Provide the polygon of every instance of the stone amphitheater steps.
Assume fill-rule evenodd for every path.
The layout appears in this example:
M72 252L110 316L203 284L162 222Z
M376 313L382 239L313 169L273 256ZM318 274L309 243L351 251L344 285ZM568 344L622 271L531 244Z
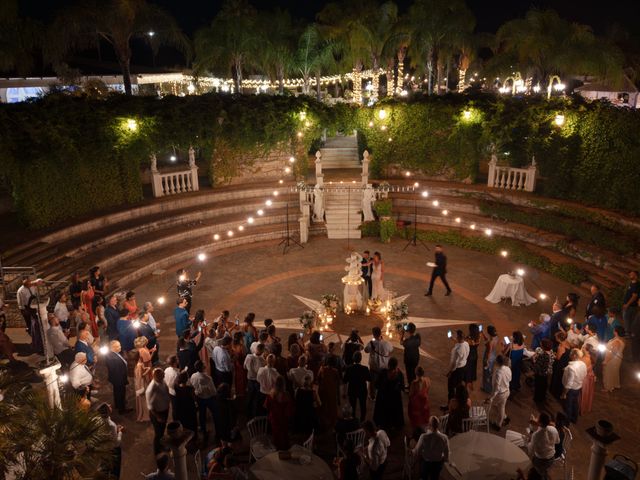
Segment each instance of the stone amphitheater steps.
M361 238L361 232L359 228L361 224L361 201L360 197L361 193L359 189L352 192L332 191L329 189L325 195L325 218L328 238L333 239L356 238Z
M327 138L320 151L322 155L322 165L323 169L356 169L360 168L360 162L358 156L358 145L356 135L352 136L339 136Z

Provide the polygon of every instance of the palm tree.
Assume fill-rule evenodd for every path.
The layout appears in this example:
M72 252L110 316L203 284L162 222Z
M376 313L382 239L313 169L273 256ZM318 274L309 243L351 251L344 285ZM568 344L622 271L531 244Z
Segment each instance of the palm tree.
M39 479L64 480L74 478L98 478L96 473L100 467L106 466L110 463L114 446L110 429L102 418L96 412L86 412L78 408L77 397L73 394L63 396L60 408L50 408L44 390L40 389L32 389L30 384L24 379L14 377L5 370L0 370L0 389L5 397L0 402L0 476L4 476L11 469L18 480Z
M408 56L412 59L412 65L424 67L427 77L427 90L430 95L433 91L434 79L439 93L442 74L443 59L439 57L450 45L455 44L456 39L471 32L475 24L473 15L466 5L463 0L417 0L409 9L405 26L405 32L409 38Z
M260 31L261 38L260 43L262 52L259 58L261 69L265 72L273 79L277 80L280 95L284 93L284 79L291 71L294 65L294 57L296 41L296 31L289 13L277 8L274 12L267 14L261 14Z
M371 39L372 35L370 27L373 23L370 18L378 13L378 3L374 0L351 0L347 2L334 2L327 4L317 16L322 30L326 37L341 45L342 61L352 66L353 70L353 87L354 99L357 103L361 103L361 71L371 57Z
M46 51L47 56L55 63L60 61L71 52L91 49L101 42L105 42L113 48L122 73L125 92L128 96L132 94L130 66L132 57L131 43L136 39L148 38L150 31L154 37L154 43L175 47L189 58L191 50L187 37L182 33L174 19L164 10L143 0L84 0L74 6L64 11L55 19L49 30Z
M618 80L622 74L622 58L618 49L603 39L597 38L588 26L569 22L562 18L553 10L530 9L524 18L508 21L499 28L496 37L496 48L497 54L490 66L509 64L514 65L519 70L540 81L544 81L552 74L569 74L596 75L603 79Z
M34 52L41 44L42 39L40 33L41 29L38 23L30 19L20 17L18 13L18 4L17 0L4 0L0 5L0 71L12 71L14 70L20 74L24 75L33 70L34 62Z
M308 94L310 90L310 80L314 75L316 78L316 91L318 100L321 96L320 89L320 76L322 71L330 68L335 63L334 54L334 44L327 40L323 39L317 24L311 24L305 28L298 41L298 47L294 59L295 71L300 73L303 79L303 93Z
M379 76L378 72L384 59L387 59L387 65L390 63L389 58L393 59L402 39L401 33L396 30L396 26L398 19L398 9L396 4L391 1L387 1L380 6L376 15L366 17L370 23L365 31L369 34L368 43L368 48L373 72L372 91L375 100L379 93ZM387 89L389 89L390 79L387 74Z
M242 93L243 70L255 64L256 53L259 43L259 36L256 31L257 23L257 14L254 8L245 0L227 0L209 27L199 30L195 36L195 68L197 73L207 70L216 71L226 74L231 70L237 92Z

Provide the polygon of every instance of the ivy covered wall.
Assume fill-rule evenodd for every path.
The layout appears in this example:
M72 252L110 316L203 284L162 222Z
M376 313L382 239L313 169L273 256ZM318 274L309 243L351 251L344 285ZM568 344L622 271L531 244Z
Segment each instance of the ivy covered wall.
M247 159L262 158L275 149L288 149L300 159L311 148L316 149L323 129L347 132L358 129L360 150L368 149L372 155L372 173L379 176L392 164L453 180L478 180L479 168L495 148L501 162L516 166L528 165L535 155L541 179L537 192L547 196L569 199L635 214L640 211L640 113L597 103L588 104L578 99L505 98L454 95L384 101L371 108L340 104L330 107L305 97L207 95L166 98L110 96L102 100L53 94L34 102L0 106L0 175L10 191L23 223L33 228L45 227L88 213L136 202L143 198L139 170L151 152L166 152L175 147L185 152L191 144L208 163L211 179L230 178ZM564 115L565 123L560 126L554 122L557 115Z

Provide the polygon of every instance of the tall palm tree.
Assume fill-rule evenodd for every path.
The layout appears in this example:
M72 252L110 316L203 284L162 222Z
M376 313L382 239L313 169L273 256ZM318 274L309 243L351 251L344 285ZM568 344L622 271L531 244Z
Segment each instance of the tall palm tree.
M496 35L496 48L497 54L491 66L507 63L514 64L522 72L541 81L554 74L589 74L612 80L618 80L622 74L622 62L621 53L609 43L596 37L587 25L568 22L552 10L531 9L524 18L508 21L499 28Z
M297 30L294 26L290 14L286 11L276 9L275 11L265 14L261 14L260 31L260 43L262 52L259 59L261 69L273 79L277 80L280 95L284 93L284 79L291 71L294 65L294 58L297 35Z
M303 81L303 93L308 94L310 90L310 80L314 75L316 78L316 93L319 100L321 96L320 89L320 78L321 72L332 67L335 62L334 55L335 44L323 38L317 24L311 24L305 28L298 41L298 45L294 59L294 69L301 74Z
M368 35L368 47L371 65L373 72L372 90L375 100L379 93L379 76L378 72L384 60L389 64L389 58L394 58L396 51L401 43L402 37L401 33L396 30L396 25L398 21L398 9L396 4L391 1L387 1L380 6L376 15L367 16L368 23L366 31ZM390 78L387 78L387 88L389 88Z
M0 4L0 71L15 71L20 74L26 74L34 69L35 51L42 43L41 29L38 23L30 19L19 17L17 0L3 0Z
M408 54L414 66L420 66L425 69L427 77L427 90L430 95L433 91L433 85L435 80L439 92L442 73L443 60L440 55L463 34L472 31L475 24L474 16L463 0L418 0L410 6L405 23L405 31L409 38L409 45Z
M341 45L342 61L352 66L354 80L353 85L354 99L357 103L361 103L361 71L371 58L371 18L378 13L378 3L374 0L351 0L347 2L332 2L327 4L319 13L317 17L321 25L322 30L326 37Z
M113 48L122 73L125 92L128 96L132 94L130 66L132 57L132 42L136 39L148 38L149 32L153 32L155 44L175 47L189 58L191 49L188 39L181 31L174 19L163 9L144 0L82 0L74 6L63 11L50 26L45 51L49 59L54 63L62 60L71 52L95 48L97 42L105 42Z
M195 36L195 66L196 72L202 72L208 70L225 74L231 70L237 92L242 93L243 70L254 65L260 38L257 32L257 11L245 0L227 0L209 27L199 30Z

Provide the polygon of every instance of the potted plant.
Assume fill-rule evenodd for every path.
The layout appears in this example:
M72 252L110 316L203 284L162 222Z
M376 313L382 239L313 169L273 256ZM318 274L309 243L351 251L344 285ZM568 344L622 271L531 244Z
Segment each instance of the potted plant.
M389 243L396 232L396 225L391 216L392 214L392 201L388 198L383 200L379 200L375 203L374 208L379 220L380 228L380 238L383 243Z

